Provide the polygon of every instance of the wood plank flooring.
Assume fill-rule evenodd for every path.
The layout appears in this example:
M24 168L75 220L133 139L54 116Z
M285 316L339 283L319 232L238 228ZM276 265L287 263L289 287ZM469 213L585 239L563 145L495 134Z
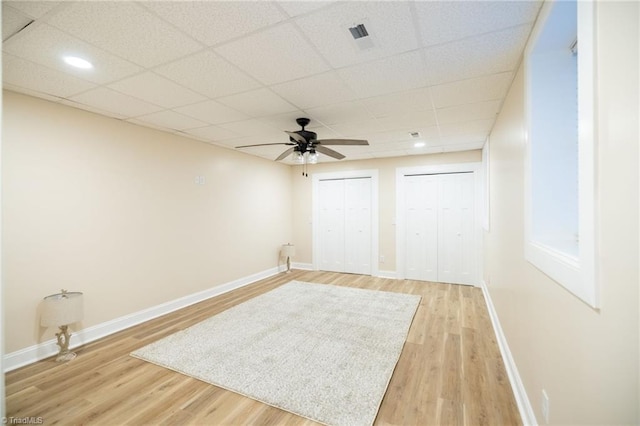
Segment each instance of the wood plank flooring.
M375 421L375 425L522 425L521 421L490 322L481 290L473 287L324 272L294 271L288 275L283 273L139 325L79 348L77 358L68 364L57 364L52 359L44 360L6 374L6 395L7 417L42 417L44 424L125 425L213 425L236 424L273 425L316 425L312 421L129 356L131 351L185 328L294 279L303 281L422 295L422 299L398 363Z

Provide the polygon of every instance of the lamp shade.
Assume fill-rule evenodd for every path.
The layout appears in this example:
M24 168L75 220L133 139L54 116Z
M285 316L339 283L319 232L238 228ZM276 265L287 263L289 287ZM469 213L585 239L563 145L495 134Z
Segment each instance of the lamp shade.
M83 319L83 293L79 292L64 292L45 297L44 300L41 318L41 325L46 327L68 325L79 321Z
M290 244L287 244L282 246L282 256L285 257L291 257L295 256L295 246Z

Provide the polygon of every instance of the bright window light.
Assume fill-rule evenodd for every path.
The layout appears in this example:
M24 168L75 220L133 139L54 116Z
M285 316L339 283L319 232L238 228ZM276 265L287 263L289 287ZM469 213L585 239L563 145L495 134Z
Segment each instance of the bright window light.
M71 66L81 69L92 69L93 65L88 61L82 58L73 56L65 56L63 59L65 63L66 63Z

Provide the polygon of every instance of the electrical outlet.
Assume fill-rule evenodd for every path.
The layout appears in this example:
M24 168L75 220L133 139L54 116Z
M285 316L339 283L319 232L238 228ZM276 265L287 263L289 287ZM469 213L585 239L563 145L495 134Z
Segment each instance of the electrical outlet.
M549 424L549 398L545 390L543 388L542 393L542 412L543 420L545 424Z

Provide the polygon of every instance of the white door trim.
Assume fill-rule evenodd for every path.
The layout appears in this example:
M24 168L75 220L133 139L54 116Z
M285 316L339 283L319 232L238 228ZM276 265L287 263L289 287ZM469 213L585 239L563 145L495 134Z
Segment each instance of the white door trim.
M314 173L312 176L312 266L313 270L319 270L320 263L319 232L318 226L319 210L318 196L319 192L319 183L321 180L342 179L365 178L371 178L371 211L372 215L371 222L371 276L378 276L379 272L378 264L379 242L379 221L378 170L356 170L354 171L348 171L324 173Z
M480 278L482 255L480 210L481 202L483 195L481 178L480 174L482 162L472 162L468 163L459 163L439 165L431 165L396 168L396 275L397 279L405 279L405 253L404 244L405 226L404 219L405 191L405 176L410 175L455 173L472 172L474 176L475 196L475 207L474 212L476 223L476 236L475 241L477 257L476 286L480 286Z

